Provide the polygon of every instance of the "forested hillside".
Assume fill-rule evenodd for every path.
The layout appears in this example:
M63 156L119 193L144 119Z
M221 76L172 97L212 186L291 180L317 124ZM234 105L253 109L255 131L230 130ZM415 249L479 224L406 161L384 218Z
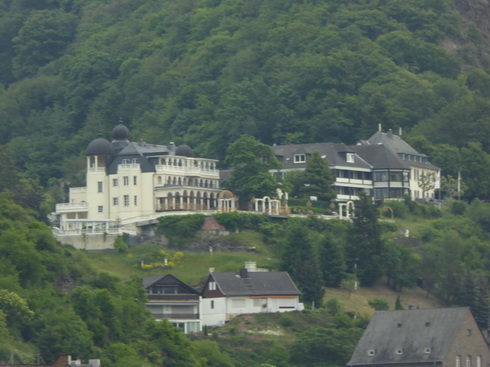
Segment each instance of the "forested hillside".
M468 181L467 198L490 197L489 147L490 49L487 17L489 10L477 1L429 0L353 1L241 0L4 0L0 6L0 144L8 144L14 161L27 177L38 180L44 186L57 186L61 177L63 184L82 184L83 150L100 130L108 138L111 129L121 118L132 131L132 139L158 143L185 141L201 155L223 159L227 146L243 133L251 134L264 143L335 141L350 143L369 136L382 124L384 130L402 128L406 138L444 170L442 174L456 176L458 169ZM468 163L478 161L476 169Z

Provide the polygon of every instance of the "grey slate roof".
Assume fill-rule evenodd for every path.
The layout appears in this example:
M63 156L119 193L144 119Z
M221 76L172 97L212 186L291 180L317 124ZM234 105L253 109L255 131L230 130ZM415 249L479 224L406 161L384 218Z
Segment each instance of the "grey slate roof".
M233 272L214 272L210 274L216 282L217 286L224 296L262 296L285 295L298 296L301 294L287 272L250 272L249 270L247 277L240 277L239 273Z
M354 151L376 169L401 169L410 170L410 166L397 155L391 151L384 145L358 145L351 147Z
M376 312L365 331L354 352L347 366L382 364L423 363L442 361L448 352L461 325L470 312L469 308L442 308L440 309L423 309L396 311L380 311ZM402 354L397 355L396 350L402 348ZM374 351L374 355L368 356L369 350ZM425 352L426 348L430 348L430 353Z
M329 142L325 143L293 144L273 146L272 149L285 169L302 169L306 168L306 163L294 163L294 154L302 154L311 155L315 152L318 152L321 156L325 158L330 166L339 166L370 169L370 165L366 162L358 157L352 162L347 162L344 153L354 153L352 148L342 143L336 143Z
M373 145L381 145L386 146L389 150L398 155L409 155L418 157L422 157L422 163L420 160L414 161L415 160L408 161L408 165L412 166L429 169L438 170L439 168L428 161L426 155L417 151L405 141L402 138L402 137L391 132L386 133L380 132L376 132L366 141L361 141L361 144L366 145L366 144Z
M400 153L410 154L420 156L425 156L417 151L406 142L400 136L395 134L391 132L385 133L381 132L377 132L371 136L367 141L372 145L376 145L381 144L386 146L392 151L397 154Z

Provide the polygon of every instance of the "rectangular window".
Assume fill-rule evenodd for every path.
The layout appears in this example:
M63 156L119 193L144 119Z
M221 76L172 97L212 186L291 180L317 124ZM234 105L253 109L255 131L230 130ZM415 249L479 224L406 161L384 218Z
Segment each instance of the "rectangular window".
M117 197L113 197L113 204L114 206L118 206L119 204L119 198Z
M306 155L304 154L295 154L294 157L294 163L304 163L306 160Z
M462 356L458 355L456 357L455 363L455 367L461 367L461 357Z
M208 288L210 289L208 290L216 290L216 283L214 281L210 281L209 284Z
M137 206L138 204L137 196L134 196L134 205Z
M136 185L137 185L137 179L138 177L137 176L133 176L133 184Z
M470 355L469 354L466 358L466 367L471 367L472 362L471 359L472 359Z
M214 300L212 300L211 303L211 309L214 309L215 304L214 306Z
M385 171L378 171L374 172L374 181L379 182L386 182L388 179L388 173Z
M118 180L119 179L115 178L112 180L113 186L113 187L117 187L118 185Z
M103 206L98 206L98 211L99 213L103 213Z
M245 299L232 299L232 308L244 308L246 306L246 302Z
M129 185L129 176L124 176L123 178L123 182L125 186Z
M98 181L97 184L97 190L99 193L103 192L103 183L102 181Z
M124 195L124 206L129 206L129 201L130 201L129 199L129 195Z
M130 164L130 159L122 159L122 164Z
M349 163L354 163L354 153L347 153L346 157L346 161Z

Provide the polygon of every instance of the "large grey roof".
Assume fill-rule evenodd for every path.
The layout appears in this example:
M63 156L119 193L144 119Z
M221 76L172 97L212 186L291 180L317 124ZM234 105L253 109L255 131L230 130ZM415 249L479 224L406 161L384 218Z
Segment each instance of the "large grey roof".
M298 296L301 294L287 272L250 272L249 270L247 277L240 277L239 273L233 272L215 272L211 274L223 295L228 296L254 296L291 295Z
M395 311L379 311L375 313L364 333L347 365L352 366L358 365L416 363L442 361L449 350L461 325L470 312L468 308L442 308L440 309L422 309ZM370 356L367 351L374 351L374 355ZM401 355L395 352L402 348ZM426 353L426 348L430 348L430 353Z
M302 169L306 167L306 163L294 163L293 158L295 154L303 154L310 155L317 151L322 157L324 157L330 166L338 166L371 169L370 165L366 162L358 157L352 162L347 162L344 153L350 152L355 153L352 148L342 143L337 143L328 142L324 143L294 144L281 145L272 147L273 151L280 161L285 169Z
M400 157L388 149L386 146L380 144L378 145L362 145L352 146L352 149L360 156L376 169L403 169L408 170L410 169L409 165L404 162Z
M426 155L417 151L405 141L402 138L402 137L391 132L386 133L380 132L376 132L366 141L361 141L361 145L381 145L386 146L389 150L398 155L403 157L408 155L417 157L417 160L413 160L408 161L408 165L412 166L429 169L438 170L439 168L428 161Z
M391 132L386 133L380 132L376 132L367 140L371 145L375 145L382 144L388 147L392 151L397 154L399 153L412 154L412 155L425 156L417 151L406 142L402 138L402 137Z

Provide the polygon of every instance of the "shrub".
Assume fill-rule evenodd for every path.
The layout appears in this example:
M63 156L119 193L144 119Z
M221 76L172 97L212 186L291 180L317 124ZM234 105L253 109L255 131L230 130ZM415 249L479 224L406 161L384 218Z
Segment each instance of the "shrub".
M248 229L256 230L262 223L266 223L270 221L270 220L267 216L259 214L244 213L234 212L229 212L225 213L221 213L215 214L213 216L219 224L223 225L227 230L232 231Z
M389 309L389 305L387 301L383 299L379 298L374 298L370 300L369 299L368 304L369 306L377 311L382 311L387 310Z
M288 327L292 325L293 323L293 319L291 315L286 314L282 314L278 321L280 325L284 327Z

